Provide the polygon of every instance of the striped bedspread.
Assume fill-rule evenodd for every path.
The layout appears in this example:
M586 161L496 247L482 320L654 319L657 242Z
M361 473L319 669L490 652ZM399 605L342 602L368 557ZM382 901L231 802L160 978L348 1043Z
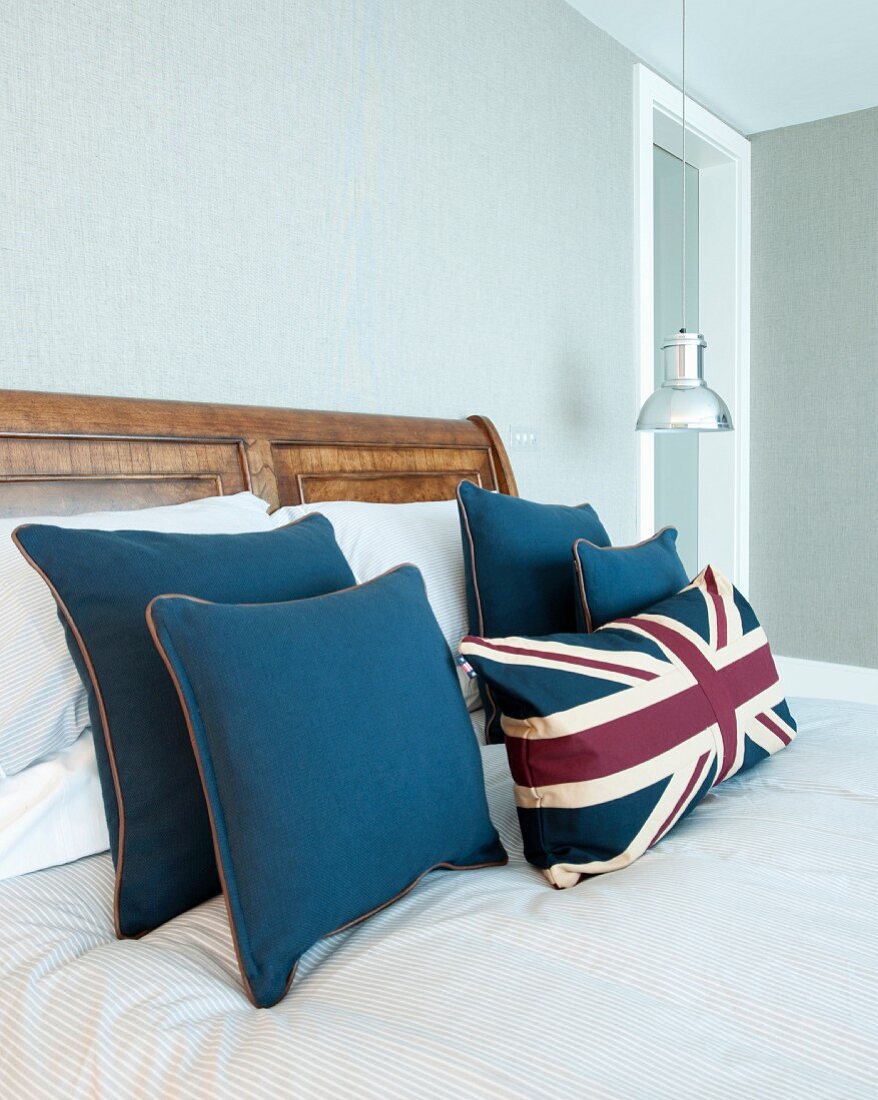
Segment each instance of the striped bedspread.
M429 876L415 892L365 924L322 943L305 957L291 994L274 1010L254 1010L242 994L222 902L217 898L136 942L114 941L111 916L112 874L107 855L0 883L0 1096L31 1098L384 1097L862 1097L878 1091L878 707L792 700L801 733L793 748L712 792L696 812L634 866L557 893L523 860L503 747L484 749L492 813L512 857L508 868Z

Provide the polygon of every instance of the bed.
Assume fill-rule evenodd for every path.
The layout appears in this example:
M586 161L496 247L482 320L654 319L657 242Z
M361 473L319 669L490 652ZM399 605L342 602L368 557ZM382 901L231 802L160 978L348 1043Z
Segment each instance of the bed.
M482 748L491 814L511 858L507 869L430 875L417 890L363 924L323 941L306 955L292 993L272 1010L255 1010L242 993L223 901L217 897L134 942L113 937L113 869L107 853L0 882L0 1095L29 1097L370 1096L864 1096L878 1089L878 950L874 916L878 903L878 708L853 703L791 700L801 733L794 748L710 793L696 813L632 867L558 893L524 860L503 747ZM9 393L0 395L0 510L7 516L174 502L248 487L275 505L330 499L397 501L445 499L462 477L511 494L516 486L502 444L487 420L447 421Z

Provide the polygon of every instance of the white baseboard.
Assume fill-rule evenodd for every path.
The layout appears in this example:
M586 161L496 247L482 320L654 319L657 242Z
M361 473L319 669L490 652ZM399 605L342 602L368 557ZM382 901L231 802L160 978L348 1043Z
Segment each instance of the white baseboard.
M843 665L803 659L777 656L775 661L786 696L801 696L826 699L842 699L867 703L878 704L878 669Z

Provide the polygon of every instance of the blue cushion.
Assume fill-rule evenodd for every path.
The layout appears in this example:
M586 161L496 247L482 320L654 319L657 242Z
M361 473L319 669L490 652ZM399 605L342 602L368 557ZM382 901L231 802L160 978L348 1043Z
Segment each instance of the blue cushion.
M592 633L538 638L465 638L459 649L493 688L500 704L526 857L557 887L574 886L581 877L625 868L656 843L718 784L784 748L796 736L796 724L787 706L767 640L750 606L725 577L709 566L687 588L637 615L620 618Z
M577 608L581 615L579 625L586 631L592 631L617 618L637 613L686 587L689 581L676 549L677 529L666 527L648 539L635 545L623 547L602 547L582 538L574 544L574 560L578 584Z
M577 627L575 578L570 566L572 545L581 537L601 546L609 545L610 540L594 509L588 503L577 507L541 504L484 490L464 480L458 490L471 633L492 636L519 634L535 636L574 631ZM503 741L498 712L489 686L480 680L486 715L486 734L489 741Z
M115 915L117 935L139 936L215 894L219 887L208 816L177 693L152 642L145 619L146 606L156 594L174 591L222 601L270 601L312 596L355 584L354 576L335 541L330 521L315 515L274 531L225 535L75 530L39 525L20 527L14 536L21 550L49 583L58 602L74 658L86 683L112 852L116 868Z
M479 867L507 860L488 813L480 755L447 645L428 604L421 574L414 566L404 566L347 592L289 603L229 607L175 596L155 598L148 613L154 637L176 682L201 770L244 985L253 1004L267 1008L286 994L301 955L319 939L363 919L407 893L430 869Z

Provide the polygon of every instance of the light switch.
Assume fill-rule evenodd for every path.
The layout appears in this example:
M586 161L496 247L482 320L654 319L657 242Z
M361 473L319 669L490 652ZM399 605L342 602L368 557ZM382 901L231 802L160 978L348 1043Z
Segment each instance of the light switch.
M538 446L538 436L536 431L533 427L518 425L512 425L509 430L509 434L510 448L514 450L535 450Z

